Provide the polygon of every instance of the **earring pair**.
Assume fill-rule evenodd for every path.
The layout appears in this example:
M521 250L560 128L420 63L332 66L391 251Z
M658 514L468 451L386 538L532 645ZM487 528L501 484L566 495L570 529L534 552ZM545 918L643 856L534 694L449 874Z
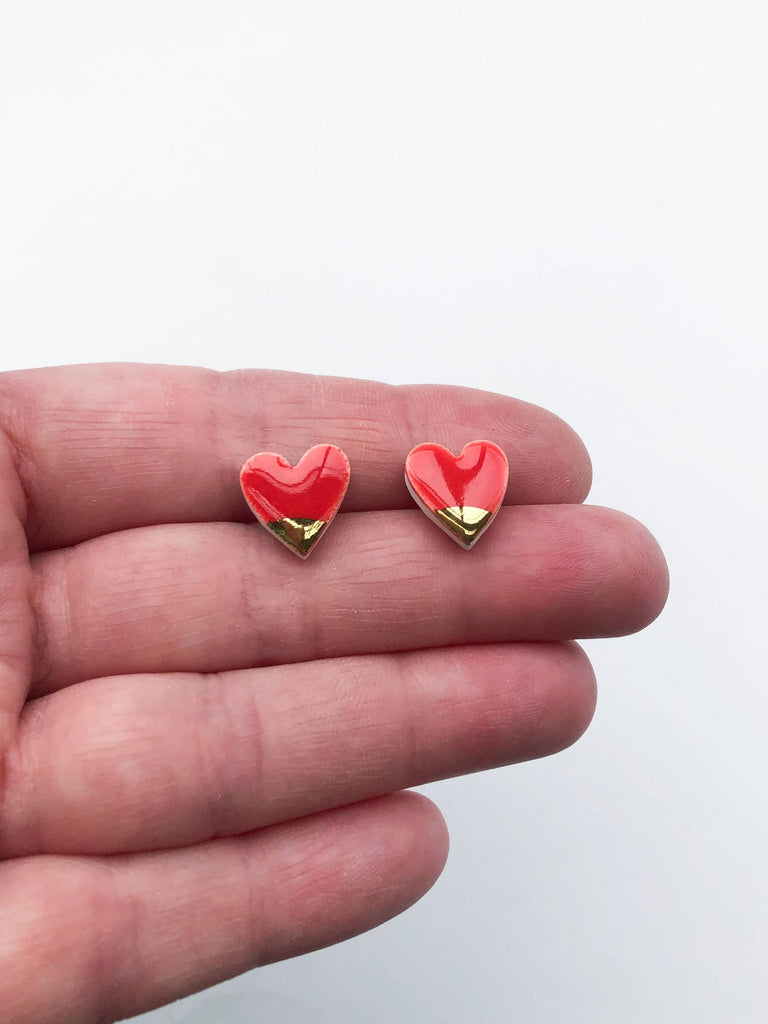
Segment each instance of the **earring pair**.
M300 558L307 558L341 506L349 484L351 472L349 460L341 449L331 444L319 444L309 449L294 466L282 456L272 452L257 453L245 462L240 474L240 483L245 499L257 520ZM467 443L457 456L439 444L425 443L412 448L405 461L405 482L414 501L430 519L463 548L470 549L490 525L503 501L508 479L508 464L504 452L492 442L479 440Z

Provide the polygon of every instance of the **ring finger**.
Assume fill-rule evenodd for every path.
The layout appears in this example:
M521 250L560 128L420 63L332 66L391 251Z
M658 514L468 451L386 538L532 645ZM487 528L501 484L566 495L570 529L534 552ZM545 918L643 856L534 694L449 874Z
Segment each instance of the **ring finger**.
M27 704L17 742L7 762L1 818L0 857L38 853L107 853L180 846L246 831L438 779L550 754L575 741L590 720L595 701L594 675L584 653L574 644L514 644L466 647L338 659L205 676L198 675L131 676L85 682Z

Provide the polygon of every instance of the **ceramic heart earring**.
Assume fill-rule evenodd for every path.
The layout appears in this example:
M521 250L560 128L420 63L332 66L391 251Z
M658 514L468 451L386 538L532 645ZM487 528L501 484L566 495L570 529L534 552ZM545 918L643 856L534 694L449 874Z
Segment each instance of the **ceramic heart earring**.
M492 442L479 440L467 443L457 457L440 444L429 443L421 444L410 451L405 464L405 480L412 497L428 517L463 548L470 549L490 525L502 504L508 481L508 463L504 452Z
M300 558L306 558L333 519L344 498L350 480L350 464L344 452L332 444L321 444L310 448L294 467L282 456L271 452L258 453L247 460L240 473L242 491L251 510L259 522Z

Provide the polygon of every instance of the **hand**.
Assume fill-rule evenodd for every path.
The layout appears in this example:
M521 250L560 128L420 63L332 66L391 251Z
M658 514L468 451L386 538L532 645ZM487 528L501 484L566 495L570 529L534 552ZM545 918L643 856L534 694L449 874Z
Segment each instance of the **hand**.
M95 1024L136 1014L261 964L340 941L404 910L433 884L447 856L446 828L434 805L404 787L550 754L573 742L589 723L594 703L593 672L572 638L617 635L640 629L660 612L668 587L663 557L644 527L618 512L581 505L590 485L590 464L581 442L565 424L543 410L505 397L449 386L397 388L366 382L266 372L215 373L189 368L107 365L0 374L0 858L0 998L4 1024ZM277 450L295 461L311 444L335 442L351 457L352 481L342 511L307 563L295 558L252 520L238 488L239 465L257 450ZM403 482L403 463L410 446L432 440L457 450L468 440L487 437L504 447L511 463L507 505L474 550L462 552L415 508Z

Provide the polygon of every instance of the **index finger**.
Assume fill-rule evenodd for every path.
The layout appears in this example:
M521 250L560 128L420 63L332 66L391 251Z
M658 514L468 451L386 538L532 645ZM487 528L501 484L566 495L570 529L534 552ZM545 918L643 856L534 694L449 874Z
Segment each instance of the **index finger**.
M250 516L241 494L237 475L243 462L257 451L273 450L294 462L312 445L324 441L340 446L351 460L352 477L344 508L349 511L407 508L413 504L403 481L403 464L408 451L419 442L436 441L458 453L467 441L485 437L503 447L511 464L507 504L574 503L585 499L591 480L590 460L580 439L562 420L542 408L508 397L462 387L431 385L395 386L367 381L258 370L221 373L197 368L130 364L95 364L0 374L0 423L18 452L18 467L27 498L27 531L32 551L61 547L116 530L167 523L248 520Z

